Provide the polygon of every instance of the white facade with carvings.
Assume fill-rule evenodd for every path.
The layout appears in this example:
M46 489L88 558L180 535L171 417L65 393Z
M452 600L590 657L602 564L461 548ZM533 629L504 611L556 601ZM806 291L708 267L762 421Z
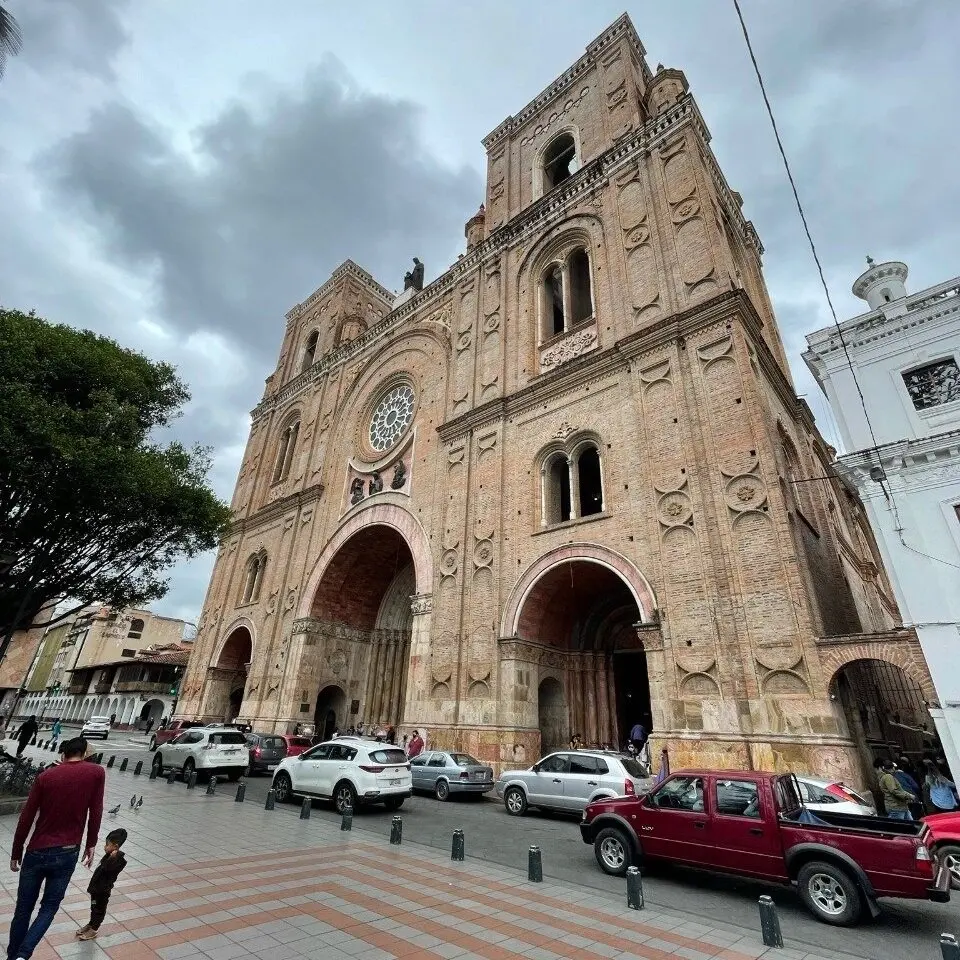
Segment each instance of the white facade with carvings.
M871 310L840 325L809 334L804 358L827 397L836 418L846 452L838 466L858 488L883 553L905 624L915 626L940 701L930 709L955 778L960 775L960 276L908 297L905 286L907 267L901 263L868 263L868 270L855 282L853 292L867 301Z

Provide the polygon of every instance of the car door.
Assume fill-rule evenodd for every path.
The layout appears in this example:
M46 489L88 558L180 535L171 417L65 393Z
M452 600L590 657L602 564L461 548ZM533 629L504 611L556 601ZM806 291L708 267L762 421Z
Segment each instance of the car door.
M769 799L760 788L758 781L745 778L731 778L717 776L712 779L710 789L713 812L713 820L710 831L716 865L723 869L767 878L786 879L785 863Z
M707 808L704 776L678 775L669 778L656 790L644 798L634 824L646 855L684 863L710 865L714 862L710 849L710 822Z
M311 794L318 794L320 790L319 786L324 780L324 769L327 764L332 744L321 744L305 752L289 765L294 791Z
M568 755L557 753L548 756L534 765L529 775L523 777L528 789L528 803L553 809L563 809L564 775L568 772L570 764Z
M351 779L352 763L357 754L357 749L344 743L340 743L331 745L328 755L318 766L318 782L317 793L325 797L332 796L334 787L343 778Z
M417 790L422 790L433 789L428 785L429 773L425 765L433 753L422 753L410 761L413 788Z
M449 780L449 770L445 769L450 765L446 754L438 752L434 752L427 763L425 770L425 777L428 783L426 790L435 791L437 780L444 776Z
M164 766L182 768L184 762L188 755L191 741L198 742L203 736L190 730L180 734L164 747L162 751Z
M569 757L569 771L562 775L564 788L563 805L565 809L580 811L585 807L590 797L599 785L600 770L597 758L573 752ZM604 773L607 765L603 763Z

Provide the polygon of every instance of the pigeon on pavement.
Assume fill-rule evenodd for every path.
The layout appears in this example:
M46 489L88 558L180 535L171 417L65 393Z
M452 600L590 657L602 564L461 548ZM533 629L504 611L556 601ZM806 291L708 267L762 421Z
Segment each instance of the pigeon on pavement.
M135 807L135 808L138 812L143 805L143 796L141 795L137 801Z
M130 800L130 807L133 808L136 806L137 795L133 795Z
M109 815L115 817L117 816L121 808L121 804L119 804L115 807L110 809L108 812Z

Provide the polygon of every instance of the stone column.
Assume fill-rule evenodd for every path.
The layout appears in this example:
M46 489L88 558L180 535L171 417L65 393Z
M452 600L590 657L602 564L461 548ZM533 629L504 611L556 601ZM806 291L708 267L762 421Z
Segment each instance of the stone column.
M371 715L374 709L378 691L377 682L377 673L379 668L381 652L381 646L376 634L371 634L369 644L368 667L365 697L358 720L364 720Z
M595 683L596 667L596 656L593 652L586 654L585 670L583 675L586 710L586 724L587 730L584 731L584 738L587 744L591 746L599 740L597 703Z
M597 654L595 676L595 694L597 706L599 733L599 741L601 745L606 742L613 747L613 740L610 729L610 721L607 691L607 678L609 671L609 657L603 654Z
M575 461L571 456L567 461L570 491L570 520L578 518L579 494L579 485Z
M618 728L616 694L613 664L612 656L609 661L609 667L607 677L607 696L609 708L610 723L612 736L612 745L616 750L623 746L625 735Z
M548 507L547 503L548 497L547 469L545 464L541 466L540 488L541 510L541 527L544 528L548 526Z
M606 507L605 484L605 479L603 457L598 447L597 449L598 463L600 478L600 489L601 501L600 508L601 512L605 512Z
M406 644L405 638L398 636L393 640L394 648L394 659L390 685L390 696L386 719L387 723L395 725L399 722L400 712L400 702L404 663L404 652Z
M432 594L415 594L411 599L411 608L413 615L412 631L409 643L410 647L409 662L405 684L404 701L399 718L404 727L432 721L432 715L428 715L424 709L424 703L428 701L431 692L430 679L430 653L432 610Z

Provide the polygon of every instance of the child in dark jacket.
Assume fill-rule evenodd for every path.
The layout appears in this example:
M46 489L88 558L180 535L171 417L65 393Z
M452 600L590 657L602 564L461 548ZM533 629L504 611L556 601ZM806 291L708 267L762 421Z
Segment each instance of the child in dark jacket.
M91 913L89 923L77 933L78 938L83 941L96 939L100 927L104 919L113 887L120 873L126 865L126 860L120 848L127 839L127 831L120 828L109 832L105 842L105 854L94 872L87 889L91 897Z

